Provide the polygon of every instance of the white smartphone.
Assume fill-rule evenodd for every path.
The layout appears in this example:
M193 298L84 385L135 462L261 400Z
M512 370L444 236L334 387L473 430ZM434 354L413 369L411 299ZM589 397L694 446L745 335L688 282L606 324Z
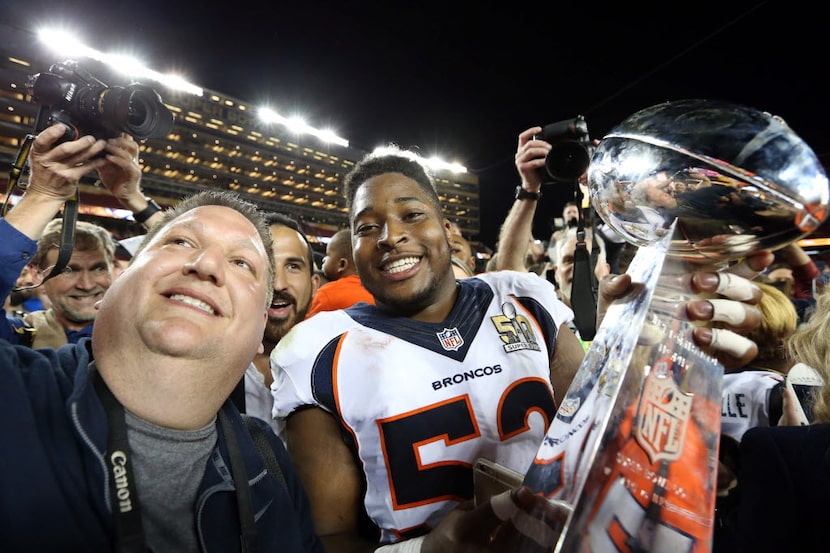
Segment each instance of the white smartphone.
M803 426L809 424L808 418L805 412L799 396L794 387L791 379L785 376L785 387L791 391L796 400L796 404L795 408L798 413L796 422Z
M820 374L813 368L800 363L792 367L785 377L785 384L795 395L798 399L802 414L802 422L808 423L813 420L813 405L820 388L824 385L824 381Z
M475 461L473 468L474 472L474 488L475 504L478 505L487 501L493 496L521 485L524 478L522 474L485 458L480 458Z

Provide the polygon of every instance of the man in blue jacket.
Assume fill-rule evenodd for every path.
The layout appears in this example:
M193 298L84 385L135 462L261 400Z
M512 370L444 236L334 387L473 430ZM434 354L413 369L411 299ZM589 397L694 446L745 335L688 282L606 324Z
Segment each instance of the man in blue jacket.
M154 551L199 552L272 551L315 552L323 551L311 521L307 497L280 441L264 423L260 424L283 478L276 478L228 396L261 346L274 273L270 235L256 207L228 193L204 192L184 200L151 229L129 268L113 284L102 299L91 338L56 349L33 349L0 341L0 542L4 551ZM53 146L64 130L55 127L46 128L33 143L30 160L31 181L22 199L0 222L0 265L17 275L34 251L41 231L73 194L82 175L123 154L112 142L87 137ZM14 282L2 281L0 293L7 294Z

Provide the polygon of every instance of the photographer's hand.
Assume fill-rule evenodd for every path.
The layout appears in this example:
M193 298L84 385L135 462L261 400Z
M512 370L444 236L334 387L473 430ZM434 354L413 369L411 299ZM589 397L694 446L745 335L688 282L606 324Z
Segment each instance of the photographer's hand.
M515 155L515 164L520 176L522 180L522 187L529 192L537 192L541 189L542 181L539 172L544 170L545 159L552 146L545 141L532 139L534 136L542 131L542 127L537 127L528 128L519 135L517 151Z
M98 168L106 160L94 157L104 149L106 143L102 140L96 140L91 136L84 136L77 140L62 143L54 147L54 142L63 136L64 129L63 125L53 125L40 132L32 144L29 156L30 177L25 193L19 202L4 216L7 222L24 234L33 239L38 239L46 225L57 213L66 201L73 197L76 192L80 178L89 172Z
M119 202L122 206L136 214L143 212L150 205L140 187L142 172L139 160L139 146L132 136L125 133L120 137L107 140L105 163L97 170L102 183ZM162 217L162 211L156 211L140 222L148 229Z
M140 188L140 182L142 173L139 161L139 146L131 136L124 134L120 137L111 139L106 141L105 158L106 162L98 168L98 174L102 183L117 200L127 209L134 211L139 211L145 207L147 203Z
M504 270L526 271L525 259L528 245L532 239L532 224L537 205L539 199L521 199L517 197L500 230L497 265L497 269ZM534 134L541 132L541 127L536 126L520 132L515 159L516 166L522 181L520 186L525 192L534 193L540 192L542 182L538 172L543 165L550 146L547 142L532 140Z

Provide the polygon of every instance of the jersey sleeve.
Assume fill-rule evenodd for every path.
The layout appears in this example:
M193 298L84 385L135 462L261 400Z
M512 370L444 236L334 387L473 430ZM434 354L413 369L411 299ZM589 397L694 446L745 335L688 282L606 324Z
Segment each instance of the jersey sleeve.
M345 333L354 321L342 311L324 311L299 323L279 342L270 355L270 365L273 378L271 389L274 400L272 413L274 417L283 419L295 410L303 406L315 406L327 409L314 398L312 383L312 373L316 359L325 346L339 335Z
M722 410L721 433L727 435L740 442L745 432L750 428L758 426L769 426L776 421L770 421L770 413L769 404L771 391L778 383L783 382L784 378L782 374L769 371L744 371L735 373L728 373L724 375L722 393Z

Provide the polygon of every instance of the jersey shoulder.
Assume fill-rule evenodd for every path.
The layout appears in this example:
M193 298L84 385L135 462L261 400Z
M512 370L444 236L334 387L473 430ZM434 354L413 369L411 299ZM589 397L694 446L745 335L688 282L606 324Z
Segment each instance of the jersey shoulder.
M534 273L508 270L502 270L480 274L464 281L479 279L493 289L496 297L515 296L519 301L526 300L540 305L550 313L559 324L573 320L573 311L557 297L556 290L552 283L546 279Z

